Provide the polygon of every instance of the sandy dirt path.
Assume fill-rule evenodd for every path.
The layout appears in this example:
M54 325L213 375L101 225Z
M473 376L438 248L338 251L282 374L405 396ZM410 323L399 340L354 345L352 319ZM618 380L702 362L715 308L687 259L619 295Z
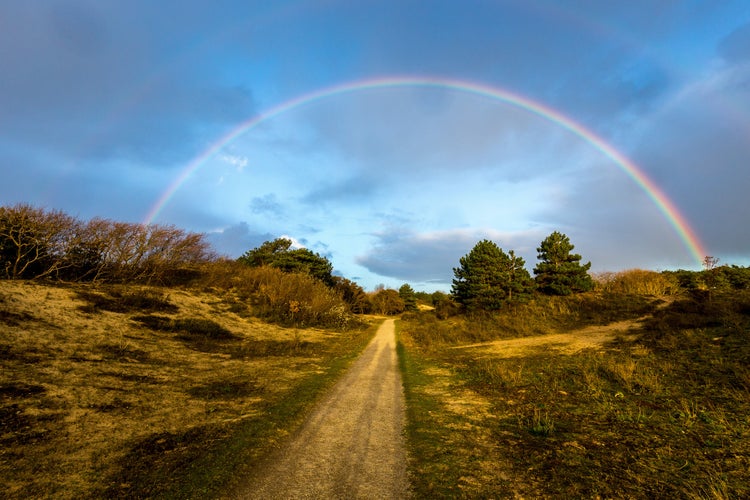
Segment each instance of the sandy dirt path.
M341 498L395 499L408 497L405 442L402 433L405 419L404 400L401 376L397 362L394 320L386 320L378 330L375 337L348 371L314 410L308 420L286 445L261 468L244 491L245 497L257 499L322 498L330 499Z
M638 320L625 320L603 325L597 325L583 328L572 332L557 334L548 334L458 346L454 349L474 349L478 356L489 355L494 358L501 358L524 357L543 351L561 354L574 354L585 349L604 349L605 344L614 340L619 336L625 339L633 340L638 334L632 331L637 325Z

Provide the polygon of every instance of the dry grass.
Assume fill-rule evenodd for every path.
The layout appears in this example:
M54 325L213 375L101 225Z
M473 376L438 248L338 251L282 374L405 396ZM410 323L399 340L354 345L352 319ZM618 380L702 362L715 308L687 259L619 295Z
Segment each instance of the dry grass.
M282 417L268 417L299 385L328 371L329 365L364 344L362 330L346 333L314 329L288 329L264 323L237 312L237 301L211 294L176 290L73 287L56 287L18 281L0 281L0 477L0 496L7 498L53 497L60 498L159 496L183 479L178 472L243 429L246 433L248 422L275 421L274 428L265 428L254 452L256 456L288 432ZM157 471L176 476L163 478L165 485L147 485L138 479Z
M737 293L703 299L681 298L661 304L638 322L609 324L609 312L598 317L586 314L586 327L571 332L567 322L549 318L546 335L477 343L464 332L468 324L422 321L416 315L401 323L401 355L404 360L406 394L410 407L408 436L415 452L412 465L418 479L415 485L418 496L464 497L585 498L744 498L750 495L750 392L747 363L750 358L750 295ZM456 402L477 401L472 420L462 419L455 410ZM439 324L438 340L425 340L433 324ZM444 443L469 443L444 450ZM494 463L494 469L476 465ZM596 341L583 350L581 344ZM435 462L450 472L441 472ZM469 421L472 427L458 425Z

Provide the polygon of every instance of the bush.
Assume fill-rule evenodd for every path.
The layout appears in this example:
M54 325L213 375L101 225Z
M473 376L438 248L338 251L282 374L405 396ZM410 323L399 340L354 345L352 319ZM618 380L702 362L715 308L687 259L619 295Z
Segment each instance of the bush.
M214 258L203 235L184 231L171 226L147 225L117 222L96 218L84 223L59 211L48 211L23 204L0 208L0 272L5 278L16 279L50 278L69 281L139 282L161 284L171 284L191 279L197 266Z
M291 273L267 266L257 267L249 267L240 263L224 260L204 266L200 283L204 286L232 291L251 306L255 314L270 321L291 326L316 326L342 328L351 328L359 324L349 312L349 307L338 292L308 274Z
M677 279L674 275L639 269L633 269L615 273L602 273L595 276L595 284L597 290L610 293L625 294L653 295L656 296L676 294L679 289L680 285Z
M444 294L441 296L433 296L435 312L438 319L446 319L461 313L461 307L459 304L452 300L450 296Z
M376 292L371 296L372 312L377 314L394 315L402 313L405 309L405 305L404 301L400 296L398 291L391 289L383 289Z

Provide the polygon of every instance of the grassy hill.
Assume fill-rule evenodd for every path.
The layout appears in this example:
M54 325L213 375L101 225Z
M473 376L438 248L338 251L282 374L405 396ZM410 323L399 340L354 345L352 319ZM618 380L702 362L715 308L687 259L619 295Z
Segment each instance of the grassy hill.
M228 486L295 426L314 399L362 349L374 330L356 327L345 332L312 328L284 328L257 320L241 298L229 292L114 285L52 285L35 282L0 280L0 477L0 495L4 498L52 497L56 498L186 496L209 496Z
M405 314L399 322L399 348L407 400L410 476L417 497L596 497L743 498L750 494L750 294L747 290L716 292L685 290L671 296L602 292L563 297L540 296L492 314L450 316L442 321L432 309ZM358 354L375 331L373 326L316 328L282 327L291 303L305 287L268 287L279 275L262 269L231 288L220 274L191 289L126 285L55 284L0 279L0 476L0 496L7 498L52 497L60 498L217 497L239 485L245 475L302 420L310 406ZM258 315L283 320L275 325L258 319ZM336 310L324 303L319 311Z
M407 399L413 485L418 497L629 498L747 498L750 494L750 295L746 290L723 293L696 292L663 298L623 294L587 294L570 297L542 297L492 316L457 317L441 321L426 313L406 315L400 326L400 351Z

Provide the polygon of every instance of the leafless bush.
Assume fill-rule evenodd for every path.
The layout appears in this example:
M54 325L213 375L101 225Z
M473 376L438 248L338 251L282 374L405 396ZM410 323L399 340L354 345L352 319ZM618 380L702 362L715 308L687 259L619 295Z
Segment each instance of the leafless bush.
M73 281L93 281L167 283L195 270L198 266L214 258L202 234L188 233L172 226L148 225L118 222L97 218L84 223L59 211L48 211L23 204L0 208L0 270L7 279L32 279L48 277Z
M125 282L169 283L182 271L197 270L198 266L214 258L202 234L188 233L173 226L143 225L94 219L87 226L88 247L98 249L100 258L95 278L103 278L108 281Z
M75 244L80 228L76 220L59 211L45 211L26 204L19 204L12 207L0 207L0 257L2 264L2 271L5 278L15 279L24 278L38 278L52 275L70 266L65 257Z

